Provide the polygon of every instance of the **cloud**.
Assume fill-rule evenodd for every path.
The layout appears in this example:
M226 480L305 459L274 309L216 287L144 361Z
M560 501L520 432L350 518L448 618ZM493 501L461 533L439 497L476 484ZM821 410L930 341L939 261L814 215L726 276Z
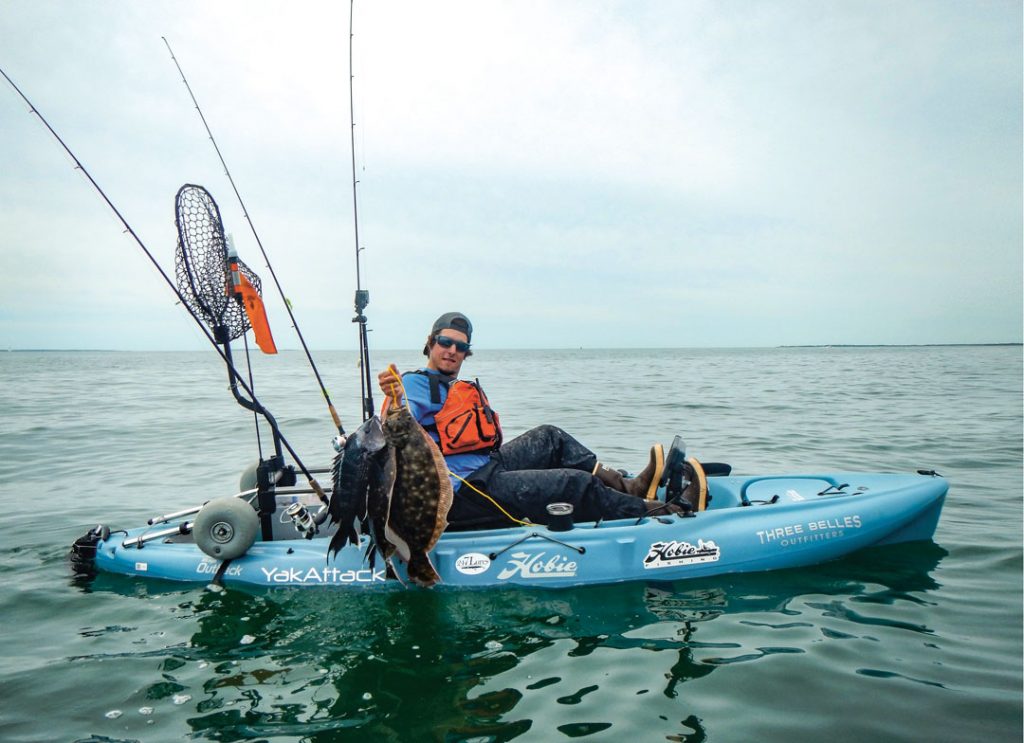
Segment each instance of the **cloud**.
M431 316L458 307L473 316L483 345L771 345L780 343L1020 341L1021 337L1021 9L1010 3L785 3L357 2L355 18L355 103L363 283L373 293L369 313L376 345L415 348ZM347 4L11 2L0 21L1 62L63 135L164 267L169 266L174 244L173 195L184 182L201 183L213 193L246 261L265 277L272 324L288 326L254 240L162 40L166 36L185 71L308 339L315 347L353 347L350 317L355 282L348 110ZM0 151L0 267L11 285L0 305L5 321L0 346L67 343L61 319L96 310L79 336L86 346L138 347L145 329L126 315L149 318L155 328L145 347L198 347L201 342L137 249L13 93L0 103L0 125L16 145Z

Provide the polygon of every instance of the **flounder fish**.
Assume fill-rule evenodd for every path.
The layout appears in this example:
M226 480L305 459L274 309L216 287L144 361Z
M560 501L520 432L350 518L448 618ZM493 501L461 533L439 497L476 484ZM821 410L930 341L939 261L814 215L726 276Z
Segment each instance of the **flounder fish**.
M453 491L446 464L437 445L413 417L408 409L392 401L383 426L384 435L395 456L395 478L390 500L390 513L385 526L385 537L407 564L408 575L416 584L425 587L433 586L440 578L427 554L434 547L447 525L447 515L452 505Z
M394 478L394 466L390 468L390 482L387 482L386 462L389 457L393 459L379 419L375 416L365 422L349 436L342 451L335 457L332 468L332 492L328 507L331 522L339 527L329 543L328 554L332 556L348 544L359 544L359 534L357 525L365 525L370 512L386 521L388 509L386 502L382 506L379 500L389 498ZM378 533L383 535L382 526Z

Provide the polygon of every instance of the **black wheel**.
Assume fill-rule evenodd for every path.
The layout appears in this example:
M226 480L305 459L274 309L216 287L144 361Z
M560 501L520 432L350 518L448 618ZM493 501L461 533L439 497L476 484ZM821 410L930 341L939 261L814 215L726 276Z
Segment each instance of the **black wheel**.
M244 555L254 542L259 528L259 519L253 507L246 501L233 497L223 497L209 501L198 513L193 524L193 537L198 547L207 555L217 560L232 560Z

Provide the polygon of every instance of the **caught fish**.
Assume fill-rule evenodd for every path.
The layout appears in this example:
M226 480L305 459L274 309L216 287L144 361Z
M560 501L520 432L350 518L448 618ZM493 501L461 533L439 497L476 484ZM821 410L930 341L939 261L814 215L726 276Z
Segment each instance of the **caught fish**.
M390 513L385 528L386 539L407 564L409 577L420 586L429 587L441 580L428 555L447 526L447 515L452 505L453 491L445 462L435 442L417 422L407 408L398 406L393 400L383 425L384 435L395 456L395 479L390 501Z
M379 461L382 452L387 456L387 442L379 419L375 416L362 424L347 440L343 449L335 458L332 468L332 492L328 507L331 523L339 526L338 530L331 539L327 553L333 556L347 544L358 544L360 537L356 526L367 519L369 492L377 487L381 468Z
M381 554L387 564L395 551L395 546L387 540L386 533L392 494L396 478L396 459L394 447L387 446L372 458L367 501L366 523L371 538L364 557L370 569L374 568L376 561L376 554Z

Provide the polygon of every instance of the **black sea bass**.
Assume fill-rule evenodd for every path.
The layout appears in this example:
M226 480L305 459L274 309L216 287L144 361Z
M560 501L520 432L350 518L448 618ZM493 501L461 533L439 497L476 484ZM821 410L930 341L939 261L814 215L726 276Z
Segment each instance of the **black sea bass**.
M394 467L389 460L393 458L378 417L374 416L362 424L348 439L342 452L337 455L332 468L333 486L328 510L332 524L337 524L339 528L330 541L328 555L334 555L347 544L359 545L358 525L370 522L373 526L375 520L381 524L380 528L372 530L371 536L382 535L382 523L387 520L389 496L394 475ZM386 546L375 541L369 549L376 548L387 556Z
M387 541L394 545L399 556L408 563L408 576L420 586L429 587L441 580L428 556L447 525L447 515L453 501L453 491L445 461L434 441L412 416L409 410L392 400L383 428L389 447L393 447L395 458L395 481L391 496L390 513L385 529Z

